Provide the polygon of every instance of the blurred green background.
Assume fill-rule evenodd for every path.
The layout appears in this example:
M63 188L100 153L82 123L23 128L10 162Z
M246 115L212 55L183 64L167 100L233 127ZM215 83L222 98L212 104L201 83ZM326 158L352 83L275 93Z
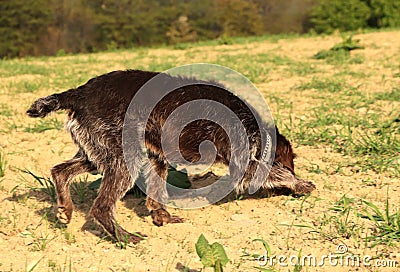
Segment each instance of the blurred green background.
M329 33L336 30L345 31L365 28L400 27L400 0L394 0L200 0L121 0L117 1L111 0L0 0L0 57L22 57L30 55L53 55L69 53L93 52L138 46L166 45L215 39L225 40L235 36L253 36L282 33L304 33L308 32L321 33Z

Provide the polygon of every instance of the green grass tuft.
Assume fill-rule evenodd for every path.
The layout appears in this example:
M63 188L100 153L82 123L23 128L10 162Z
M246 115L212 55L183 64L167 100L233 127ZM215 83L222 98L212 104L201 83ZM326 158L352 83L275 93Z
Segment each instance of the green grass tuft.
M400 244L400 210L398 207L392 214L391 209L389 202L389 188L385 204L384 210L379 209L376 205L369 201L363 200L363 202L366 206L363 211L364 212L357 215L370 221L371 225L369 226L373 233L364 239L373 247L379 244L383 244L391 246Z
M41 119L32 126L25 127L24 132L35 133L39 133L43 132L47 130L53 130L51 129L61 130L63 127L63 122L62 122L55 118L51 118L47 119Z
M32 172L28 170L21 170L22 172L27 174L34 178L34 182L35 180L40 186L41 187L31 186L30 189L33 190L38 190L44 193L50 197L53 202L56 202L57 198L56 195L56 191L53 183L50 179L50 178L41 177L36 175Z

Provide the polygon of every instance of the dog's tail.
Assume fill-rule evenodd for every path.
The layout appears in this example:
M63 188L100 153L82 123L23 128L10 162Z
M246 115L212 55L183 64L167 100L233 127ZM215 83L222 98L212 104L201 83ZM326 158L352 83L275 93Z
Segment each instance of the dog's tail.
M60 93L37 99L29 108L26 113L31 117L40 117L42 118L46 116L51 112L61 110L69 109L73 110L74 106L74 94L76 91L76 89L70 89L70 90Z

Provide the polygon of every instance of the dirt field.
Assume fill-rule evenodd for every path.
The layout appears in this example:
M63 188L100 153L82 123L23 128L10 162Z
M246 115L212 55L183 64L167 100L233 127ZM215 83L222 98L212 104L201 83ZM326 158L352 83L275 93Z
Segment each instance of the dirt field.
M312 59L313 55L343 41L340 35L320 37L291 37L239 40L230 44L213 43L179 48L140 49L84 55L0 61L0 129L1 133L0 192L0 271L213 271L202 265L194 247L201 233L211 242L218 242L224 247L230 260L224 271L394 271L400 267L400 120L400 30L374 33L356 34L353 38L366 48L352 51L350 56L335 54L325 59ZM109 240L103 231L90 221L86 222L86 216L96 193L87 186L100 176L84 175L76 179L72 194L76 209L70 224L65 227L56 222L51 194L33 176L42 177L42 183L50 176L49 169L54 165L72 157L77 151L69 136L63 129L65 114L61 112L42 120L28 118L24 113L36 98L83 84L91 77L117 69L133 69L160 70L194 62L209 62L228 66L249 77L265 97L281 131L292 141L298 156L295 161L297 174L301 177L315 182L317 189L311 195L299 197L281 196L259 199L230 199L214 205L194 210L168 210L185 219L184 223L155 227L144 207L144 198L129 194L118 203L117 217L120 224L131 231L139 231L148 235L146 240L137 245L129 245L124 249ZM269 245L272 256L287 256L281 263L262 265L252 255L266 253L263 243L253 239L262 239ZM346 266L345 258L357 256L362 260L360 266ZM295 260L314 255L318 264L301 263L294 265ZM370 266L362 263L364 257L368 258Z

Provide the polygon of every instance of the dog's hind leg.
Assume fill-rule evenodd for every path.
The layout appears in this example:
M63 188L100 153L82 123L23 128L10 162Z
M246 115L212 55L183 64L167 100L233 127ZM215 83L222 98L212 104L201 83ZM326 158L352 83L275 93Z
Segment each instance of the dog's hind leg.
M96 168L87 158L83 151L79 150L77 154L71 159L53 167L51 171L52 178L54 183L57 195L57 201L58 205L57 212L57 217L61 223L67 224L70 222L73 210L73 205L72 200L70 194L70 190L69 185L72 180L76 175L88 172L92 172L96 170Z

